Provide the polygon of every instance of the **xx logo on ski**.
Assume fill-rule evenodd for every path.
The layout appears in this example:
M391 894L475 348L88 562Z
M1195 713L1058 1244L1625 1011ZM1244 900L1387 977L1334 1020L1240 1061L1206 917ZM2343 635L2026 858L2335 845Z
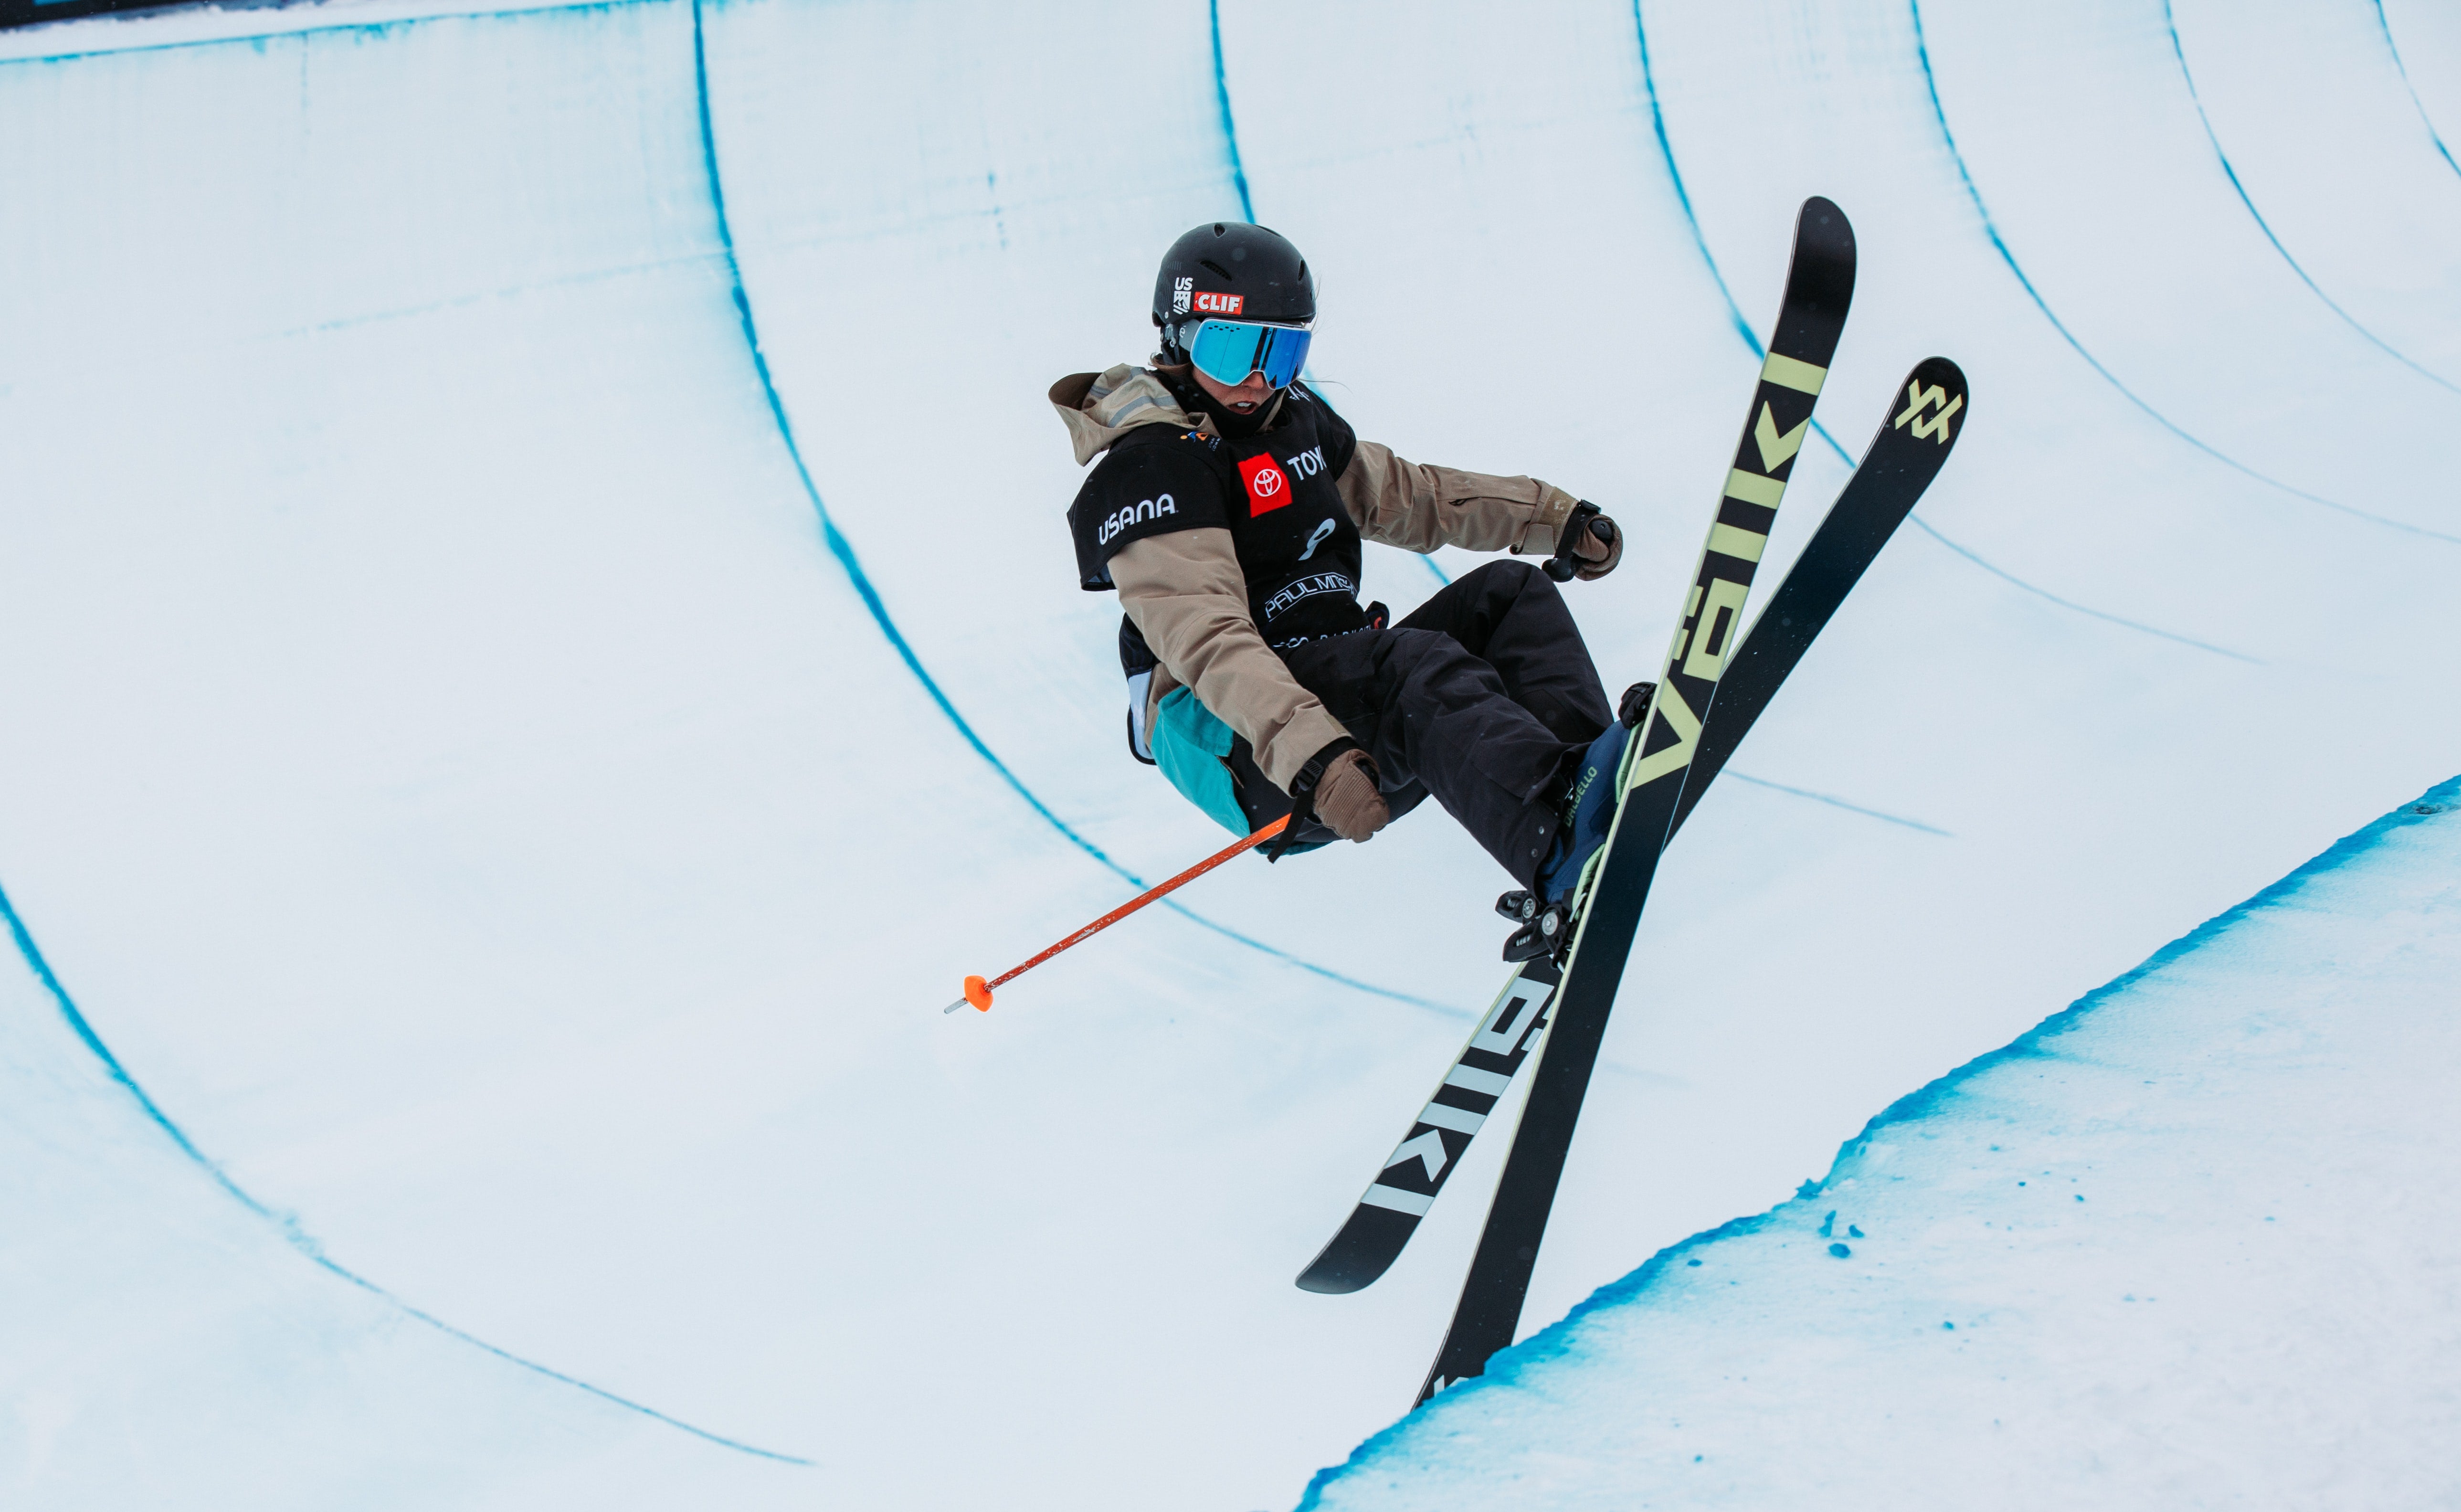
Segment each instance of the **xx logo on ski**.
M1909 384L1907 392L1908 407L1894 419L1891 428L1905 428L1910 420L1914 421L1910 435L1916 438L1935 439L1944 448L1951 441L1950 419L1964 404L1964 396L1949 397L1947 389L1940 385L1925 385L1918 380ZM1924 414L1936 406L1941 406L1936 415Z

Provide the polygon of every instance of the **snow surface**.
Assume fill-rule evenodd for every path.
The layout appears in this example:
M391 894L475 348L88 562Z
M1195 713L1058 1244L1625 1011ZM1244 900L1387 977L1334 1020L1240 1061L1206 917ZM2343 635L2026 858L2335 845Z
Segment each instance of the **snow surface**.
M2461 1053L2461 777L2395 811L2019 1039L1897 1102L1846 1145L1825 1179L1778 1207L1672 1246L1318 1479L1304 1507L1766 1507L1821 1501L1911 1507L2450 1506L2461 1494L2461 1213L2445 1198L2461 1155L2450 1101Z
M1316 372L1362 432L1414 458L1550 478L1611 506L1633 539L1626 567L1573 600L1612 683L1641 674L1666 641L1806 193L1837 198L1861 236L1858 299L1769 560L1782 571L1916 358L1953 355L1975 386L1958 455L1691 823L1662 875L1524 1317L1532 1332L1667 1244L1783 1198L1880 1106L1999 1044L2456 766L2461 510L2446 440L2461 418L2461 29L2431 4L1673 4L1202 6L651 0L489 13L377 0L368 6L96 19L0 37L0 884L28 971L0 991L0 1500L35 1506L250 1505L1252 1507L1285 1504L1404 1405L1446 1315L1504 1141L1484 1141L1391 1275L1348 1299L1289 1285L1352 1202L1496 980L1493 866L1436 814L1282 870L1241 862L1005 990L993 1014L939 1015L966 971L995 972L1220 843L1217 830L1122 753L1112 603L1076 590L1060 513L1080 479L1040 394L1054 376L1143 354L1153 256L1188 224L1250 213L1306 246L1325 289ZM1367 588L1404 610L1438 583L1423 563L1378 551Z

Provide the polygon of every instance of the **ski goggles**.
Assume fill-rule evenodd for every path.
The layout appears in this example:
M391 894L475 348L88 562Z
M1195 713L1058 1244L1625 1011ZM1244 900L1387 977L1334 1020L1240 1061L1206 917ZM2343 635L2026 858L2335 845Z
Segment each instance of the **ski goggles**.
M1182 327L1178 341L1197 371L1229 388L1244 384L1252 373L1262 372L1273 388L1284 388L1302 372L1312 334L1305 328L1208 318L1198 325Z

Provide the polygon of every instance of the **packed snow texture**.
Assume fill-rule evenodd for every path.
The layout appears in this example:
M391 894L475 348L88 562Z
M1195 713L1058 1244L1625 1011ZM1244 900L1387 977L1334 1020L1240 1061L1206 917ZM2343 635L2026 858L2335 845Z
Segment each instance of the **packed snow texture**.
M1772 1210L1674 1246L1323 1476L1303 1505L1322 1509L1863 1506L2048 1508L2215 1505L2429 1508L2461 1499L2461 1211L2442 1197L2461 1161L2450 1094L2461 1060L2461 778L2404 806L2021 1038L1894 1105L1846 1146L1825 1180Z
M1125 754L1112 600L1078 590L1061 514L1081 477L1041 395L1057 376L1144 356L1154 259L1191 224L1252 215L1305 247L1323 291L1314 373L1361 433L1417 459L1548 478L1609 507L1630 539L1617 574L1567 591L1611 687L1653 670L1726 467L1801 199L1833 196L1860 233L1857 299L1766 564L1783 572L1917 358L1951 355L1974 383L1958 453L1691 821L1662 871L1523 1319L1533 1332L1665 1245L1780 1200L1893 1098L1999 1045L2455 767L2461 522L2447 439L2461 427L2461 24L2429 3L1588 1L1540 7L1090 0L1066 11L958 0L658 0L482 13L381 1L76 22L0 37L0 865L24 973L0 991L0 1501L16 1507L776 1506L1248 1509L1287 1504L1405 1406L1448 1311L1505 1140L1483 1139L1390 1275L1343 1299L1294 1288L1494 989L1501 873L1438 812L1278 868L1244 860L1004 990L994 1012L940 1015L966 972L995 973L1220 844L1220 831ZM1365 588L1403 611L1438 585L1425 563L1378 548Z

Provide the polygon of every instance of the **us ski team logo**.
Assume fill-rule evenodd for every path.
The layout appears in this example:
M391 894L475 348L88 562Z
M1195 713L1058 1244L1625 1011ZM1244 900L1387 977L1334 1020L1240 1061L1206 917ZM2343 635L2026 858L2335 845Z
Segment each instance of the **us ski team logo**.
M1173 313L1184 314L1189 311L1193 288L1193 276L1185 276L1174 279Z

